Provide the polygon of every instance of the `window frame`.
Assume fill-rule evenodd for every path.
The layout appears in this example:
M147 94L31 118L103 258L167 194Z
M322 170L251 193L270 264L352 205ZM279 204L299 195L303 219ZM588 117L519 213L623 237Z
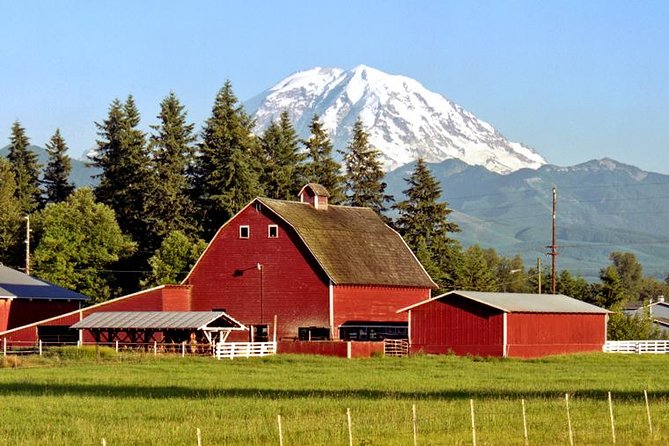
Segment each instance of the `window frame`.
M279 238L279 229L278 225L274 224L269 224L268 227L267 237L270 238ZM276 231L274 237L272 234L272 230L274 229Z
M250 226L248 225L240 225L239 228L239 234L238 234L240 239L249 239L250 237ZM242 234L243 230L246 230L246 236L245 236Z

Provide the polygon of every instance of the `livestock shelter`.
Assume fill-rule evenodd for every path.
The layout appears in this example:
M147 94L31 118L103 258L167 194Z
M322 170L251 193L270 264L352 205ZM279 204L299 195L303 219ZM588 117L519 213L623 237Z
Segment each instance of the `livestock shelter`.
M11 329L81 308L82 304L89 300L87 296L53 284L0 264L0 332Z
M277 333L277 340L380 340L386 337L405 337L407 328L406 315L397 313L397 309L428 298L437 287L398 233L389 227L371 208L330 205L327 189L315 183L302 187L297 201L256 198L245 206L219 229L181 285L167 285L143 291L0 333L8 341L36 342L41 326L54 326L68 334L72 325L95 312L120 311L220 311L230 315L250 330L231 332L229 341L268 341L271 333ZM93 342L89 332L83 341Z
M548 355L581 352L601 351L606 340L607 319L609 311L564 295L478 292L455 290L401 309L400 313L408 313L410 351L414 353L447 354L510 357L539 357Z

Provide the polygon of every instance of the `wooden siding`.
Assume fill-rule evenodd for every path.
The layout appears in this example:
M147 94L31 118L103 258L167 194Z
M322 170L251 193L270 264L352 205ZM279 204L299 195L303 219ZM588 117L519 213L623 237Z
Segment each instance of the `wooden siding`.
M606 315L602 314L533 313L508 313L507 318L508 330L507 328L508 355L514 357L536 357L554 354L594 351L601 351L606 339Z
M289 226L269 212L261 205L259 211L255 204L246 208L219 231L185 282L193 287L191 302L191 311L223 310L247 326L255 324L267 324L271 326L275 315L278 321L277 338L293 338L298 336L298 328L304 326L329 327L329 300L328 281L302 243ZM250 237L246 239L239 238L239 225L247 225L250 229ZM278 238L268 238L268 225L279 225ZM248 334L235 334L235 339L248 336ZM262 270L257 269L258 264L262 265Z
M335 336L338 337L338 327L348 321L407 322L407 313L396 313L399 309L428 298L430 290L426 288L412 288L398 287L341 285L335 286L333 291Z
M441 300L436 300L411 309L410 333L411 351L415 353L420 352L435 354L454 353L460 355L503 356L503 313L499 310L493 309L456 296L450 296L447 301Z

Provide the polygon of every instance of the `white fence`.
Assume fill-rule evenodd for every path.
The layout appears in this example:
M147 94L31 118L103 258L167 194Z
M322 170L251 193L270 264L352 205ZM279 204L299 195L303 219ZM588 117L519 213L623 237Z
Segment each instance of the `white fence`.
M635 353L640 354L644 353L657 354L669 353L669 340L631 340L629 341L608 341L604 344L603 351L613 353Z
M218 359L227 358L232 359L236 357L243 357L266 356L276 354L276 342L225 342L216 344L215 355Z
M409 351L409 345L407 340L397 339L384 339L384 355L387 356L400 357L407 356Z

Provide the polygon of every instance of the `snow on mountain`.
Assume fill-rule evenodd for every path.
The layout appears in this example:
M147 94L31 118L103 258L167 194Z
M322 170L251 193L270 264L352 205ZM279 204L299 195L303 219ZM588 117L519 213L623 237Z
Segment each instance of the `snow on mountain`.
M370 144L382 152L385 168L391 170L423 156L428 162L438 162L453 158L459 159L471 165L480 165L492 171L506 174L524 168L535 169L546 163L543 157L530 148L519 143L511 142L490 125L441 95L428 90L415 80L404 76L389 74L361 65L347 71L336 68L315 68L293 74L244 104L247 110L257 121L256 132L262 132L284 109L288 112L300 136L307 137L309 133L308 127L313 115L318 113L336 148L346 148L355 119L360 117L370 135Z

